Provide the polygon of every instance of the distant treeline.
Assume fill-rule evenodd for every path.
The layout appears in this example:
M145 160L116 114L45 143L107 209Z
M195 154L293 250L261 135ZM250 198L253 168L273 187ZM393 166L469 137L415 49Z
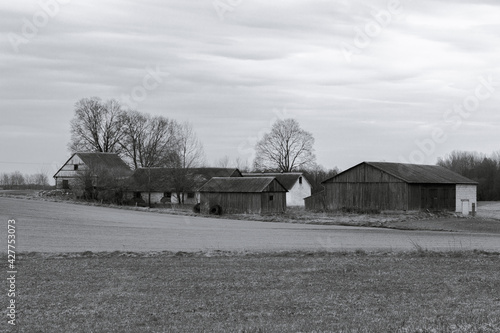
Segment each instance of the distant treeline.
M500 201L500 151L494 153L490 156L476 152L454 151L444 158L439 158L437 164L447 168L464 176L478 182L477 199L481 201Z
M4 173L0 174L0 188L7 189L43 189L50 188L49 179L46 173L42 172L37 173L33 174L24 174L19 171L15 171L11 173Z

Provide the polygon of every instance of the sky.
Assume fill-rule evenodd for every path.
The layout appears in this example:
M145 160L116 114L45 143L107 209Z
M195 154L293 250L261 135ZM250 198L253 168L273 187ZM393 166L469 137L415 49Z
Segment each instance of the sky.
M294 118L315 137L316 162L326 168L338 167L343 170L363 161L379 161L431 164L454 150L477 151L487 154L500 150L500 1L391 0L387 1L362 0L298 0L276 1L246 0L150 0L136 1L88 0L23 0L0 3L0 173L18 170L24 173L46 172L51 177L69 156L70 126L75 103L82 98L97 96L104 100L117 99L127 108L191 123L203 145L208 163L214 165L222 158L253 162L255 144L277 119Z

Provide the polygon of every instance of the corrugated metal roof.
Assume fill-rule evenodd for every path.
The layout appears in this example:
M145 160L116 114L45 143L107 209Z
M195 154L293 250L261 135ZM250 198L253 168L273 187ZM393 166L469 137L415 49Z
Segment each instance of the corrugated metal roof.
M405 163L375 162L363 162L337 175L322 182L324 183L346 172L363 164L369 165L408 183L427 184L478 184L476 182L441 166L433 165L403 164Z
M296 183L298 181L299 177L303 177L304 180L305 178L302 173L243 173L244 178L245 177L275 177L286 189L290 191Z
M279 186L281 190L275 192L287 192L286 188L277 181L275 177L246 177L238 178L236 177L230 178L215 177L210 180L203 186L200 188L199 192L210 192L233 193L259 193L263 192L275 181Z
M95 166L104 167L111 170L120 171L131 171L128 165L120 158L118 154L114 153L87 152L80 152L75 154L88 166Z

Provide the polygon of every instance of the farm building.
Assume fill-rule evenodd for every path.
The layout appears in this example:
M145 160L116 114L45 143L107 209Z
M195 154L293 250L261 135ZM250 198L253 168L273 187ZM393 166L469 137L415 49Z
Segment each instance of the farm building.
M346 208L358 210L421 210L425 209L434 210L446 210L460 212L467 214L476 208L476 197L477 183L441 166L378 162L363 162L333 177L322 182L326 190L305 199L307 209L321 209L334 210Z
M286 188L274 177L254 177L232 178L224 178L216 177L207 182L204 186L200 188L200 208L202 213L216 212L220 211L224 213L281 213L285 211L286 207Z
M128 200L136 200L148 204L171 203L177 204L181 202L185 204L195 204L199 202L200 193L197 190L213 177L240 177L242 176L239 170L234 168L197 168L185 169L163 168L139 168L134 173L130 179L125 196Z
M303 174L304 173L297 172L293 173L243 173L243 177L275 177L287 190L286 198L287 202L287 206L305 206L304 199L310 196L312 191L312 187L310 183Z
M53 177L55 180L55 185L57 189L73 189L77 187L81 187L86 180L91 179L92 186L96 187L105 182L103 178L123 179L129 177L132 173L128 165L115 153L89 152L77 152L70 157L56 173Z

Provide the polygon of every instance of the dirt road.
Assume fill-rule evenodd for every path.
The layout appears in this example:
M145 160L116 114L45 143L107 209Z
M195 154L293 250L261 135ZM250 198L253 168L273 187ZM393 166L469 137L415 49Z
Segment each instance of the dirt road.
M408 231L368 228L293 224L217 219L181 216L79 205L74 204L10 198L0 198L0 248L6 249L7 220L16 219L16 251L57 252L107 251L188 251L211 250L252 251L309 250L326 250L333 251L363 249L367 250L384 249L403 250L414 249L416 244L428 249L450 250L465 249L479 249L493 251L500 251L500 235L421 231Z

